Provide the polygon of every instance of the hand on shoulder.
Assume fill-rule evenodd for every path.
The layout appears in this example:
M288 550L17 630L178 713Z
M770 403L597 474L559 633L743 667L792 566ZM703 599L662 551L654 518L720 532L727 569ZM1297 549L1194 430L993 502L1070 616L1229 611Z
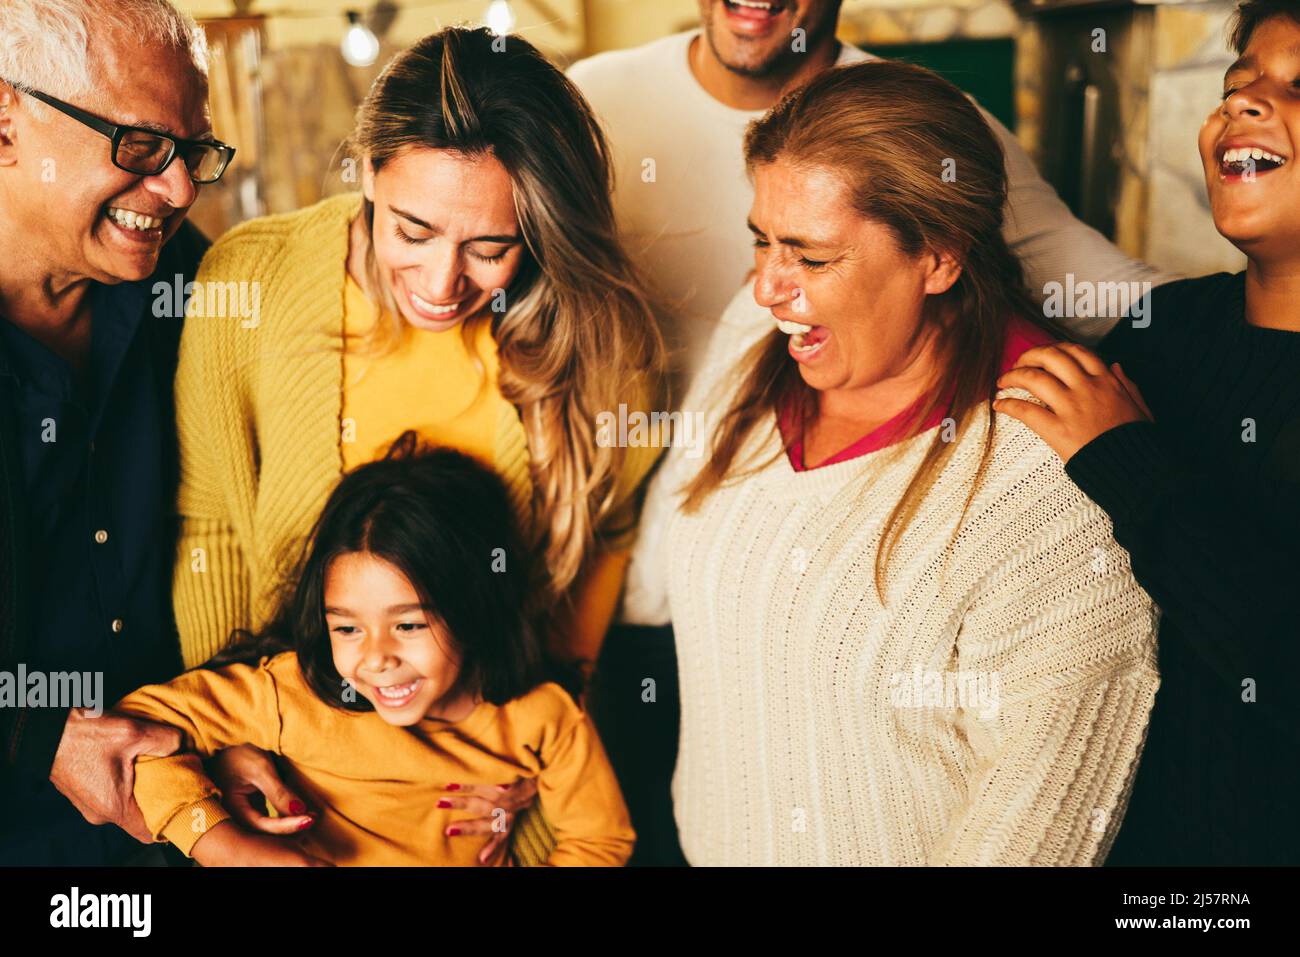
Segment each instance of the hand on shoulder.
M1153 417L1136 384L1131 381L1117 362L1108 366L1094 353L1082 346L1070 342L1032 348L1021 356L1018 366L997 379L999 388L1022 388L1040 400L1043 405L1016 398L999 398L994 403L994 409L1018 420L1036 433L1067 463L1084 446L1111 429L1131 422L1152 421Z

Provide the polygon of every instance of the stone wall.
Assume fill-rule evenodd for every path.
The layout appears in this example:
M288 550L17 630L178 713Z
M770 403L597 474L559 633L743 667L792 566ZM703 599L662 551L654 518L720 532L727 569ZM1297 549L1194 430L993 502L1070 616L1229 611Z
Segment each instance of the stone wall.
M1016 36L1021 23L1010 4L1001 0L951 0L935 2L899 1L882 0L865 5L847 2L842 11L838 34L841 39L861 45L900 43L940 42L947 40L1006 37Z
M1203 120L1220 104L1225 70L1237 58L1225 41L1225 27L1233 8L1231 3L1193 6L1163 6L1156 8L1144 167L1134 171L1148 181L1147 224L1144 257L1160 266L1189 275L1244 268L1245 257L1218 234L1213 225L1206 194L1205 178L1196 141Z
M1105 161L1118 165L1119 180L1115 195L1115 241L1126 252L1169 271L1189 276L1243 268L1245 258L1215 231L1206 196L1204 176L1197 149L1197 134L1204 120L1220 101L1223 74L1235 57L1226 47L1226 25L1234 5L1228 1L1173 5L1135 5L1124 30L1109 32L1106 54L1117 91L1120 120L1118 134ZM1044 160L1040 135L1044 111L1057 105L1043 100L1041 81L1054 66L1044 62L1044 30L1053 29L1053 19L1026 17L1017 36L1017 105L1020 140L1037 162Z

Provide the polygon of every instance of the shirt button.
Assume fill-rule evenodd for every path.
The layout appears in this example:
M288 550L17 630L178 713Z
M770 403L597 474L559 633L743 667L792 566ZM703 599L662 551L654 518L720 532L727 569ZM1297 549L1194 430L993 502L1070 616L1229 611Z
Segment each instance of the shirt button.
M107 531L102 529L95 532L94 538L97 544L105 544L108 540L109 536Z
M124 626L124 622L120 619L114 619L111 624L111 628L114 633L122 633Z

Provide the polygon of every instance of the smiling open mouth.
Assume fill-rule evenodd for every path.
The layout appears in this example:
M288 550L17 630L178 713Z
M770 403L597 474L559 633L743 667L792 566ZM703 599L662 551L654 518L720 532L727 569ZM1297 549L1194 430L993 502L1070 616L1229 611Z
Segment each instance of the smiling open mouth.
M415 304L423 311L438 317L447 317L456 312L459 307L460 303L454 303L447 305L438 305L434 304L412 292L411 297Z
M797 358L808 358L821 349L830 336L830 330L823 326L816 326L778 318L775 323L781 332L790 336L789 350Z
M1224 151L1220 163L1220 171L1226 176L1241 176L1247 173L1261 174L1277 169L1286 164L1287 158L1258 147L1242 147Z
M104 214L110 221L124 230L141 233L148 233L160 231L165 221L164 219L150 216L130 210L116 207L106 207Z
M375 686L376 702L389 707L399 707L411 701L422 684L423 679L417 679L404 684L385 686Z
M809 357L814 353L821 349L829 338L829 330L824 327L816 326L809 331L792 336L790 342L790 350L802 357Z
M787 5L786 0L724 0L724 5L729 13L738 18L750 20L760 23L774 17L785 10Z
M415 315L427 321L438 323L448 323L459 318L466 305L468 300L463 299L455 303L445 304L434 303L421 297L412 290L407 287L406 292L409 304Z

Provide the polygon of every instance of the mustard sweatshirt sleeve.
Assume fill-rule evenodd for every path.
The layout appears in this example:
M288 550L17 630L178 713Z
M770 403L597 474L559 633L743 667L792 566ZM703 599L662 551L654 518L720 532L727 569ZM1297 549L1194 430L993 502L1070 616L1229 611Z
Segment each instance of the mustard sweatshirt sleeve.
M191 753L180 753L164 758L138 757L136 762L134 794L151 833L155 839L168 841L188 856L192 856L192 848L206 832L231 817L222 804L220 791L206 774L199 758Z
M250 578L248 558L234 519L235 496L256 487L254 416L250 385L255 371L257 330L238 317L187 315L180 350L175 389L180 458L180 482L177 505L180 523L179 540L173 576L173 601L185 668L195 668L222 649L233 630L250 627ZM241 238L246 230L237 229L217 242L206 255L197 274L197 288L247 279L248 243Z
M233 745L249 744L278 753L280 749L279 697L268 659L259 665L233 665L217 670L201 669L185 673L167 684L145 686L121 700L114 710L177 728L184 736L184 752L161 758L141 757L136 761L134 795L152 835L170 841L187 855L201 836L229 816L220 803L220 792L204 772L200 759Z
M565 698L564 718L557 724L553 739L543 744L540 755L542 768L538 776L538 801L556 837L556 844L545 864L552 866L624 866L631 855L635 842L635 835L617 780L592 722L562 690L556 688L555 693Z

